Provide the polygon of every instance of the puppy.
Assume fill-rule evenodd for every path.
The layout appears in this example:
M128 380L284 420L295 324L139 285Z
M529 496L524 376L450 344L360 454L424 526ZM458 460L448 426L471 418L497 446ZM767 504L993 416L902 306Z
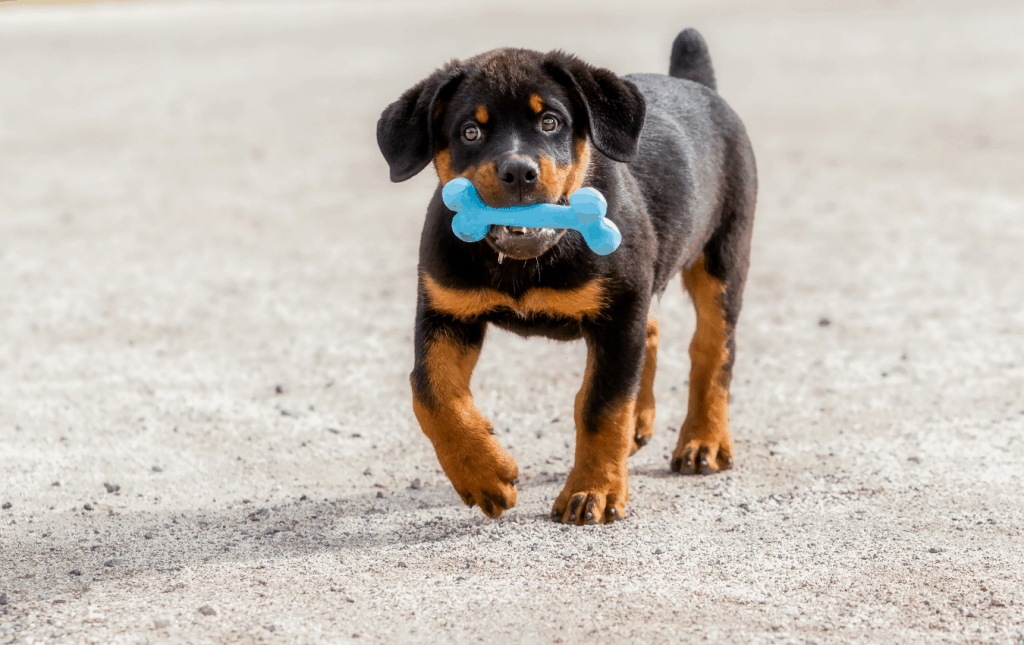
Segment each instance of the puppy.
M674 473L712 473L732 466L734 453L728 426L729 389L735 353L734 335L747 274L757 186L754 154L741 121L719 95L707 47L696 30L686 29L674 40L668 75L636 74L620 77L560 51L544 53L520 49L498 49L439 68L385 109L377 125L377 140L395 183L411 178L433 161L440 183L428 207L420 245L414 367L411 376L414 413L458 495L493 519L517 503L517 464L500 446L491 424L474 405L469 384L489 323L521 335L586 341L588 349L585 377L575 400L576 445L574 466L552 509L552 518L565 524L606 523L622 518L628 497L627 457L651 440L655 410L653 387L659 331L649 307L679 272L696 308L697 326L690 347L691 365L688 410L670 465ZM593 254L577 231L493 226L484 240L466 244L451 229L454 214L441 201L441 187L455 177L468 177L489 207L568 202L566 197L584 185L598 189L608 200L607 216L622 231L622 245L608 256Z

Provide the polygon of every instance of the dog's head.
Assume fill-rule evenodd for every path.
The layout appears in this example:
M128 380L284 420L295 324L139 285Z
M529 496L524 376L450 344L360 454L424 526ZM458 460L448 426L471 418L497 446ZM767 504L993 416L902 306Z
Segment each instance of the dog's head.
M433 161L442 184L460 176L471 180L485 204L495 208L542 203L566 203L567 197L583 185L591 158L591 146L613 160L627 162L635 155L645 116L645 102L637 87L607 70L595 68L570 55L558 51L545 54L523 49L501 49L482 54L466 61L453 61L410 89L384 110L377 126L377 142L390 167L391 181L408 180ZM556 243L564 231L494 226L486 239L495 250L516 259L536 258Z

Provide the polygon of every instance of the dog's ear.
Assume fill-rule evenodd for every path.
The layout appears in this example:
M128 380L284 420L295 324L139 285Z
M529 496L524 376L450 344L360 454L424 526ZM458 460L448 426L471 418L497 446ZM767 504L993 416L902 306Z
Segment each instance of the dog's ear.
M390 177L393 182L401 182L414 176L430 163L435 153L435 131L437 127L438 108L442 106L442 102L451 96L463 76L463 70L453 63L434 73L405 92L400 98L385 109L377 123L377 143L390 168Z
M590 135L595 147L607 156L617 161L628 162L635 156L646 116L646 104L643 96L635 85L606 69L594 67L575 57L560 51L552 51L544 57L543 68L554 80L566 87L583 108L587 116Z

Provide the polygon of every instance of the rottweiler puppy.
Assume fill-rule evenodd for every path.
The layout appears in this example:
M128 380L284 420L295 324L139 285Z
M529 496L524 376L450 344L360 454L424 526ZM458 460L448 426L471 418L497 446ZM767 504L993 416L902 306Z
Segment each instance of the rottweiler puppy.
M673 43L668 75L634 74L621 77L560 51L545 53L521 49L498 49L441 67L382 111L376 137L395 183L411 178L433 161L440 182L428 208L420 242L414 366L411 376L414 412L450 481L463 500L494 519L517 503L517 463L501 448L490 422L476 408L468 385L490 323L524 336L538 335L558 340L585 339L588 349L585 377L575 400L576 445L574 465L551 513L560 523L607 523L623 517L628 496L627 457L651 439L656 406L652 390L659 338L658 323L650 314L651 302L679 272L696 308L697 326L692 341L688 412L670 463L674 473L712 473L732 466L734 453L728 426L729 387L735 354L735 331L748 269L757 184L754 154L741 120L718 94L707 45L697 31L686 28ZM607 256L593 254L576 231L493 226L484 240L466 244L452 232L453 213L441 201L441 186L456 177L468 177L489 207L568 202L566 197L584 185L599 189L609 202L607 215L622 232L622 246Z

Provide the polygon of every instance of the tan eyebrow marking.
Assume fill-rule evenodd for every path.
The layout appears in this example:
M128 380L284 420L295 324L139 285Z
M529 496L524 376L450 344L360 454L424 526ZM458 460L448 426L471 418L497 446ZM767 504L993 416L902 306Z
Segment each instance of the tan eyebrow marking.
M539 114L543 109L543 102L540 96L536 94L532 94L530 97L530 105L534 112Z
M481 104L477 108L475 114L475 118L479 123L486 124L489 118L488 112L485 106Z

